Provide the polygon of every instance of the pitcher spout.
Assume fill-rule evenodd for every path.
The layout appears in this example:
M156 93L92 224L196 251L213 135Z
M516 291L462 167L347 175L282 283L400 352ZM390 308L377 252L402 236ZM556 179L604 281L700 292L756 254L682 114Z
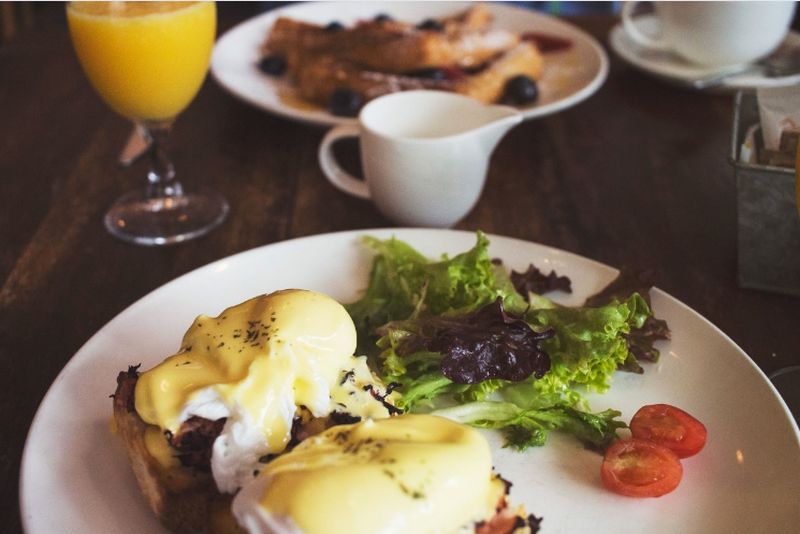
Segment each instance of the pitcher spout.
M491 153L499 142L510 129L522 122L523 118L523 114L517 109L511 107L498 105L496 106L491 106L488 110L491 116L490 120L475 132L480 138L480 142L487 154Z

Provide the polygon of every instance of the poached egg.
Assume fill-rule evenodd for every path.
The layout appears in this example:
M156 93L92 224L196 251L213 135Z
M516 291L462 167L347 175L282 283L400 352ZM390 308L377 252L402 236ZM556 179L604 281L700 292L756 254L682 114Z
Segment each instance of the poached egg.
M396 534L412 532L424 534L474 533L476 523L495 516L497 506L505 491L504 483L492 474L492 463L489 445L479 431L440 417L428 415L402 415L388 419L363 421L355 424L333 427L304 441L294 449L265 465L256 479L240 491L233 500L232 511L240 525L251 534Z
M390 415L383 403L372 395L373 390L382 391L384 387L368 368L366 358L355 356L356 332L353 322L342 305L326 295L308 290L288 289L256 297L225 310L216 317L199 315L185 334L178 352L139 376L135 393L135 410L145 422L158 428L163 433L177 434L185 421L194 416L215 420L227 418L222 432L214 441L211 458L211 470L219 492L233 493L250 481L263 464L258 459L283 452L291 439L293 421L300 407L304 407L315 417L324 417L336 411L366 419L386 418Z

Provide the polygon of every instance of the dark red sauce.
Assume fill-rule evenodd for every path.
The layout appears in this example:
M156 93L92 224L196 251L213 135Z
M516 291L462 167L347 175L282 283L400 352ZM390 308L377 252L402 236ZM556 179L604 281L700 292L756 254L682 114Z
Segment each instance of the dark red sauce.
M573 44L571 40L550 34L538 32L527 32L521 35L523 40L533 42L539 49L543 53L547 53L567 50L572 47Z

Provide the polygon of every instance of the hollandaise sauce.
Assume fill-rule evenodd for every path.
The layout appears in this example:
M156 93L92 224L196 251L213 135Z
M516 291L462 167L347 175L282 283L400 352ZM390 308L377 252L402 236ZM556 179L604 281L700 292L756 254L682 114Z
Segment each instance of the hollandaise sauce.
M385 534L474 532L476 522L492 517L504 489L503 483L492 476L492 466L489 446L479 431L442 418L428 415L405 415L391 418L335 427L305 441L292 451L272 461L264 467L256 481L243 489L234 500L233 511L240 524L251 532L297 532L305 534Z
M291 289L260 296L225 310L217 317L199 316L185 334L179 352L139 377L135 395L136 410L144 421L165 431L177 434L182 423L192 416L215 420L227 418L223 432L213 445L212 468L219 490L233 492L242 484L244 475L252 476L253 466L259 456L282 452L290 440L293 420L299 406L303 406L317 418L337 411L364 418L381 418L389 415L384 405L371 394L372 388L383 388L367 367L365 358L353 356L356 345L356 332L352 321L342 305L327 296L313 291Z

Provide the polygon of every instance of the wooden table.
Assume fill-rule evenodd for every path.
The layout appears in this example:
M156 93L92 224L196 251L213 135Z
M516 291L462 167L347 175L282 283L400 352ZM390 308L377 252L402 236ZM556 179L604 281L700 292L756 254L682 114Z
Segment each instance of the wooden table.
M38 404L61 368L90 336L131 303L170 280L208 262L249 248L316 233L390 226L371 204L339 193L323 178L315 156L324 131L268 115L231 98L210 80L178 122L173 135L173 156L187 185L205 184L224 193L232 205L230 220L207 237L169 248L143 248L119 242L103 230L100 217L117 196L142 184L145 162L123 170L115 160L131 128L127 122L110 112L90 88L72 52L60 5L38 8L36 27L20 32L13 42L0 48L0 390L0 512L11 532L19 529L17 486L20 458L27 431ZM483 231L535 241L581 254L611 265L654 268L658 286L704 315L737 342L766 373L800 362L800 299L737 287L736 274L736 195L732 169L727 161L731 131L732 98L679 89L649 78L611 56L611 74L602 89L587 101L562 113L518 126L498 145L481 202L457 228ZM573 20L604 42L614 19L603 17ZM254 7L224 6L219 24L223 30L253 13ZM355 146L344 149L346 160L357 161Z

